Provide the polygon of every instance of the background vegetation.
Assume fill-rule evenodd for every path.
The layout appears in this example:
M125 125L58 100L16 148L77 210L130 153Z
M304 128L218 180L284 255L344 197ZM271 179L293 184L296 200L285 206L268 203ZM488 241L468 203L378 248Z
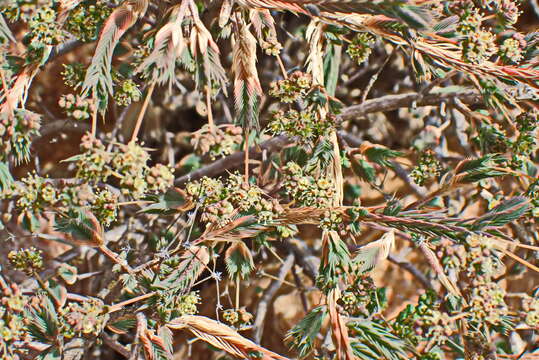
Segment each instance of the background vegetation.
M539 357L539 236L537 230L539 203L537 138L539 90L538 1L486 0L170 0L1 0L0 5L0 300L0 358L5 359L305 359L530 359Z

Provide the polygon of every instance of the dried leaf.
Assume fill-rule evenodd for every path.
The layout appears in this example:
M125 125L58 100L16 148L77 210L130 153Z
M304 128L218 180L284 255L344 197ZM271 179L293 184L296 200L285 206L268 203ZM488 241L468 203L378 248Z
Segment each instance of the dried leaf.
M229 327L212 319L203 316L191 315L184 315L173 320L166 325L170 328L178 330L183 329L189 330L194 335L201 340L206 342L217 348L223 350L232 355L240 358L268 360L276 359L279 360L288 360L287 358L279 355L264 348L245 338Z

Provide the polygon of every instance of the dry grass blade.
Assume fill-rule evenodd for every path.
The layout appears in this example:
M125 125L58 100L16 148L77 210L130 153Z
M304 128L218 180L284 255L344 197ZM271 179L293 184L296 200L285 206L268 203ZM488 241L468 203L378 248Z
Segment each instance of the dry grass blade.
M354 259L354 262L361 262L359 272L363 273L371 271L375 266L388 258L390 251L394 246L395 240L395 231L391 230L383 235L380 239L369 243L359 248Z
M456 296L462 296L458 288L446 275L435 254L428 246L425 242L419 244L420 251L422 251L431 266L437 274L440 281L445 288L452 294Z
M539 273L539 267L536 266L525 260L508 250L501 246L496 245L497 250L498 249L506 255L512 258L523 265L532 270Z
M270 360L274 359L281 360L288 360L287 358L279 355L266 349L243 337L239 333L227 326L212 319L203 316L191 315L185 315L171 321L167 325L169 328L179 330L184 329L188 330L199 339L206 342L215 347L225 351L229 354L240 358ZM252 355L257 353L259 356Z
M269 10L265 9L259 10L254 10L254 9L249 12L249 18L257 36L261 40L264 36L263 31L265 27L268 31L270 37L276 38L277 34L275 26L275 21L272 16Z
M15 42L15 39L11 31L2 14L0 14L0 36L4 37L4 38L9 40L13 42Z
M172 273L167 279L173 280L176 285L182 288L186 292L190 290L195 282L206 268L207 264L209 263L210 257L209 253L206 247L191 246L182 257L183 259L181 263L177 266L177 270Z
M4 97L4 101L0 107L0 113L11 117L18 106L20 102L24 103L29 88L33 79L39 70L39 64L33 64L24 68L20 74L17 77L12 87L5 93Z
M348 334L348 330L344 321L340 315L337 310L337 302L339 295L338 289L333 289L328 296L328 306L330 318L330 322L332 329L332 335L337 351L337 357L339 360L342 359L351 360L355 359L351 347L350 340Z
M99 94L103 95L108 94L112 95L113 91L112 70L111 66L113 52L119 40L129 28L133 26L140 17L145 13L148 6L148 0L131 0L126 2L116 9L109 17L102 28L99 40L93 57L90 65L87 71L83 86L83 91L87 93L91 92L94 99Z
M293 1L261 0L238 0L240 4L247 7L259 9L263 8L300 13L320 19L326 22L339 24L355 30L371 32L395 43L406 47L412 45L413 51L430 58L430 60L442 66L448 66L463 72L479 76L499 77L524 83L539 89L539 71L531 67L502 66L490 61L483 61L480 66L463 61L461 50L451 40L429 33L424 35L436 39L418 38L413 41L404 38L396 32L392 31L388 24L396 23L400 11L407 7L402 7L397 3L388 6L398 11L385 11L375 4L370 4L366 1L342 1L326 0L319 1L297 0ZM430 16L422 10L416 14L417 7L413 12L406 12L406 16L414 13L421 18L409 19L417 25L425 24L424 20Z
M172 354L168 351L167 347L162 339L151 331L145 328L141 333L139 337L140 342L142 343L146 359L149 360L154 360L171 359L173 358Z
M139 66L136 71L138 73L145 71L151 73L153 80L161 86L168 82L169 92L176 80L175 71L176 59L186 50L187 44L184 37L181 24L186 14L188 6L188 1L183 1L181 5L174 7L171 11L171 21L160 28L155 37L155 41L153 50L150 54Z
M258 76L258 72L256 66L256 39L249 30L247 25L243 21L239 21L238 28L236 35L236 40L233 51L233 59L232 70L234 74L234 96L238 122L248 129L254 127L258 127L258 106L259 98L262 94L262 90Z

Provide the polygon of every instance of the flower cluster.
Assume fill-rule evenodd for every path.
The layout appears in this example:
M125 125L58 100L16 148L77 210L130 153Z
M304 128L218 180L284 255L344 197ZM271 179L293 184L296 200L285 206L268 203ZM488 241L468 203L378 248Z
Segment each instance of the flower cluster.
M439 176L441 172L441 164L437 159L435 155L434 151L429 149L421 153L418 164L411 172L409 176L411 177L413 181L419 185L424 185L426 182L428 180Z
M320 228L324 230L331 230L335 231L339 230L344 227L343 226L343 221L342 216L339 212L330 209L330 210L325 211L321 220L320 221Z
M147 187L145 176L147 169L147 163L150 157L146 149L134 142L130 142L127 144L120 144L117 153L114 154L111 165L115 172L121 174L120 183L122 189L125 194L133 193L134 198L141 195L146 191Z
M77 177L85 179L92 182L106 182L107 178L112 175L119 179L122 193L136 198L148 192L156 192L163 191L172 186L174 178L173 173L171 168L161 164L150 167L146 164L151 159L146 149L134 142L126 144L119 144L110 151L107 150L102 142L89 134L85 134L81 140L81 147L83 153L72 157L68 160L76 162L77 170Z
M65 111L68 116L72 117L77 120L84 120L89 119L91 115L94 111L94 106L93 101L89 98L84 97L77 95L70 94L61 96L58 103L61 108Z
M156 303L156 311L165 322L179 316L196 314L198 310L197 306L200 302L200 295L196 292L191 292L185 295L178 295L165 291L158 293L158 299Z
M29 211L33 213L38 213L42 211L47 207L55 203L58 199L58 193L56 188L48 180L33 173L23 179L16 189L20 196L17 202L17 206L23 211Z
M98 0L95 4L88 2L84 2L71 11L65 25L65 29L82 41L87 42L96 40L98 33L100 27L109 16L112 10L107 5L105 1Z
M351 42L348 46L347 51L348 55L360 65L367 60L372 51L372 49L375 39L371 34L367 33L358 33Z
M15 158L16 163L29 160L30 156L30 148L33 137L39 135L40 124L41 116L28 110L20 109L16 109L13 118L9 118L6 114L0 114L0 161L7 161L10 154Z
M338 303L350 316L357 317L367 317L370 315L373 305L376 306L376 301L375 297L376 287L373 280L370 276L363 275L359 275L347 289L343 291L339 300Z
M0 7L2 13L12 21L16 21L20 19L25 21L29 21L36 15L38 11L44 8L53 6L52 0L9 0L2 3L2 7Z
M121 106L126 106L132 103L132 102L136 102L140 101L142 94L135 82L130 79L126 79L116 86L114 94L114 98L117 104Z
M60 24L56 20L57 13L50 7L44 7L38 11L34 17L28 22L31 31L28 35L32 44L56 45L62 42L65 36Z
M518 64L522 60L523 56L523 52L527 44L526 43L521 34L516 34L512 37L505 39L499 49L499 53L501 57L505 63L511 63Z
M102 301L95 298L91 298L86 301L79 303L72 302L61 308L59 312L63 319L62 334L67 338L87 336L96 336L101 333L108 319Z
M308 110L297 111L295 110L290 110L286 112L279 110L272 114L272 119L268 126L269 131L273 134L286 134L292 137L298 137L303 142L311 142L326 134L330 129L334 128L334 116L328 114L325 118L321 119L318 113Z
M24 308L28 302L27 298L16 284L11 284L10 286L3 289L2 292L0 302L0 344L4 344L2 355L4 360L15 360L20 358L15 353L17 349L13 344L19 341L29 341L30 338L25 328L24 317Z
M305 206L327 207L331 202L335 195L335 190L331 182L328 178L321 176L316 179L312 176L305 173L303 169L297 163L289 162L284 168L285 176L284 187L287 194L299 204Z
M394 329L399 336L410 340L413 344L417 344L424 339L432 339L436 344L441 344L456 331L454 324L446 313L439 310L441 303L436 300L436 294L430 291L421 295L416 306L408 305L404 310L400 312L396 320L393 324Z
M512 144L512 148L514 156L519 157L522 162L526 159L537 149L536 136L536 131L538 123L538 115L531 113L523 113L517 117L516 121L519 134L516 139Z
M530 198L532 207L532 215L535 217L539 217L539 180L537 180L530 184L530 185L525 193L528 198Z
M293 73L286 79L271 83L271 87L269 93L272 96L278 98L285 103L291 103L306 95L312 87L312 78L310 74L305 73L298 71Z
M508 27L516 24L521 13L518 8L516 2L512 0L495 0L491 1L491 8L495 14L500 24L505 27Z
M280 53L283 47L276 37L274 36L269 36L264 40L260 40L260 43L261 47L267 55L278 56Z
M457 30L459 34L465 35L465 36L473 33L479 30L483 20L482 16L478 9L473 9L471 10L467 10L462 12L460 16L460 20L457 26Z
M255 185L245 183L240 175L233 174L224 182L220 180L212 179L205 177L198 181L187 183L186 188L188 195L192 197L192 201L200 203L204 206L202 220L207 223L215 224L222 226L231 221L232 215L238 211L245 213L254 213L260 222L264 223L268 223L280 214L283 210L281 206L276 199L267 199L262 189Z
M208 125L204 125L201 130L194 133L191 142L195 148L196 152L203 155L208 154L212 160L215 160L216 158L226 156L231 154L238 149L243 139L241 127L227 124L222 126L214 127L212 130Z
M452 0L447 7L448 15L456 14L461 18L461 22L466 19L467 16L474 13L479 14L479 12L483 13L485 17L490 17L494 16L501 27L504 28L510 27L516 23L521 13L515 1L511 0L491 0L487 1L467 0Z
M476 64L480 64L488 59L498 51L498 49L495 41L496 39L494 34L485 30L479 30L471 33L461 42L463 57L465 61Z
M490 238L473 234L468 236L466 239L466 270L468 276L482 282L489 282L491 278L497 275L503 270L503 264L498 256L497 250L494 249L492 240Z
M223 311L223 320L232 326L237 329L241 329L251 325L253 319L253 315L245 310L245 308L238 309L228 309Z
M104 145L100 140L89 134L85 134L81 139L81 146L82 153L71 158L68 160L76 161L77 172L76 177L92 182L105 182L111 174L111 170L108 165L112 161L113 155L107 151Z
M527 297L522 300L522 311L521 316L526 324L532 328L539 328L539 298L535 297L535 298L531 297Z
M22 271L29 276L43 269L43 264L42 251L32 247L27 249L21 249L17 251L11 251L8 255L8 259L12 267L17 270Z
M63 64L64 69L61 73L64 84L74 89L76 89L81 85L84 80L86 69L84 65L80 63L73 63L69 64Z
M470 298L470 307L469 311L474 321L479 325L487 323L494 325L500 324L508 314L509 311L507 305L504 300L505 292L498 283L492 281L476 284L471 287Z

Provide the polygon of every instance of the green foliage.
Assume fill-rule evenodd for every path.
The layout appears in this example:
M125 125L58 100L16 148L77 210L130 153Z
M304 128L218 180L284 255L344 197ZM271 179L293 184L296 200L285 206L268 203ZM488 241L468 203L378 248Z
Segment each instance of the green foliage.
M361 342L352 342L352 348L355 356L357 356L361 359L377 359L381 358L394 359L404 359L408 358L407 353L407 346L405 342L390 332L383 326L375 322L369 321L361 321L359 322L350 322L348 325L353 335L361 339Z
M539 325L539 304L533 284L537 264L539 201L537 122L539 34L521 32L529 21L523 1L270 0L153 2L146 0L5 0L0 5L0 238L0 359L108 357L115 352L126 358L171 359L178 356L286 359L278 353L290 352L290 358L343 359L419 359L525 357L535 351L530 331ZM206 342L208 346L183 340L190 337Z
M291 342L291 347L297 349L300 357L302 358L311 353L316 338L321 329L323 322L328 315L326 306L320 306L313 309L295 326L287 332L287 339Z

